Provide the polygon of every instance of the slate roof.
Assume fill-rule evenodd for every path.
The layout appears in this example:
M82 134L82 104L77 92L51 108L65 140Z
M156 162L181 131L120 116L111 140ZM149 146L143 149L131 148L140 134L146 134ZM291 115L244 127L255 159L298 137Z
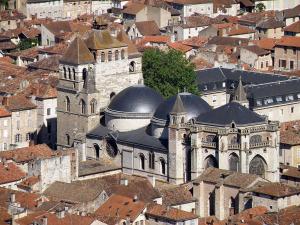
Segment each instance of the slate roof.
M70 45L65 53L60 60L60 62L69 64L73 65L77 65L84 64L94 63L95 61L94 57L87 47L85 43L78 37L75 38L75 39Z
M117 142L123 144L133 144L141 147L145 147L150 148L154 150L166 152L168 151L167 142L168 141L162 140L161 140L149 134L150 133L149 128L150 127L144 127L136 130L126 132L122 132L118 133L119 135L117 139Z
M201 124L210 124L220 126L229 126L233 121L236 125L240 126L238 125L259 124L264 123L266 122L265 118L254 112L236 102L231 102L227 104L212 110L212 111L205 113L201 115L197 118L197 122Z
M171 111L171 113L185 113L185 109L183 105L183 103L179 94L178 94L176 98L176 100Z

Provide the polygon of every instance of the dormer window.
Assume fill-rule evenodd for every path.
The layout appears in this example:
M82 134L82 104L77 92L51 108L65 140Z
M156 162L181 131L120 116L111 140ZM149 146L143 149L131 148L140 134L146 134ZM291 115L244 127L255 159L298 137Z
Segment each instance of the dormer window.
M108 53L108 61L112 61L112 52L110 50Z
M286 97L286 101L293 101L294 100L294 96L293 95L289 95L287 96Z

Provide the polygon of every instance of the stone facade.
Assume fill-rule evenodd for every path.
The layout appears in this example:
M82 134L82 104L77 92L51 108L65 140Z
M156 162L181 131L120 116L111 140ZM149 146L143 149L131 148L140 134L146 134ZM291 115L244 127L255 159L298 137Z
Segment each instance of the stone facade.
M274 70L285 70L287 71L298 70L300 69L299 60L300 48L296 46L292 47L293 46L281 46L277 45L275 48L274 61Z

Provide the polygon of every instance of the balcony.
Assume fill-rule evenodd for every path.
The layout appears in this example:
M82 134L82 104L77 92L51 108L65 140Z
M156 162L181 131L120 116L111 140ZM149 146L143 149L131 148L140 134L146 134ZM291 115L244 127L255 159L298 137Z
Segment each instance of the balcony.
M263 141L265 142L251 143L250 144L250 149L254 148L267 147L271 145L272 144L268 141Z
M216 148L217 147L217 143L215 142L202 142L202 147L212 148Z
M235 144L228 144L228 150L237 150L241 149L241 144L237 143L233 143Z

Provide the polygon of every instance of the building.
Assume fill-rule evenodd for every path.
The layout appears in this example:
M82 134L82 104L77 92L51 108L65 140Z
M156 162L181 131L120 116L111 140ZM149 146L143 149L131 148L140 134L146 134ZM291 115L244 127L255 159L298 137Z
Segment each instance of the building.
M258 31L258 39L265 38L273 38L280 39L284 34L283 29L285 26L285 25L284 21L280 20L275 17L271 17L271 18L262 19L256 26L256 30Z
M287 71L298 70L300 69L298 57L299 53L299 49L300 47L298 43L299 43L300 38L298 37L284 36L276 43L275 50L274 61L275 59L274 69L277 70L283 70Z
M48 1L36 0L30 0L26 2L27 17L29 18L32 16L37 16L35 17L39 19L42 18L50 18L55 20L59 20L63 19L63 0Z
M12 162L6 163L5 161L1 160L0 165L0 175L1 179L0 183L0 187L3 187L11 189L17 190L17 185L25 179L26 175L24 171L23 171L16 165Z
M0 15L0 27L1 27L0 31L5 31L18 28L19 26L23 21L26 17L20 12L16 10L1 10Z
M133 23L127 30L126 32L129 37L131 40L141 38L145 36L149 36L160 35L161 33L158 26L155 21L151 20L152 21L147 21L137 22Z
M128 44L119 41L110 35L108 31L103 31L93 30L85 41L78 37L72 42L60 61L60 71L59 84L57 88L58 92L57 115L58 128L57 143L60 148L73 146L74 141L86 137L84 135L100 123L100 115L114 96L123 89L129 86L144 82L143 81L141 70L141 59L140 54L131 52L129 53Z
M255 68L256 70L267 71L272 65L272 59L271 52L267 50L261 48L256 45L254 45L250 46L242 47L240 51L240 59L242 63L244 63L248 64L251 68Z

